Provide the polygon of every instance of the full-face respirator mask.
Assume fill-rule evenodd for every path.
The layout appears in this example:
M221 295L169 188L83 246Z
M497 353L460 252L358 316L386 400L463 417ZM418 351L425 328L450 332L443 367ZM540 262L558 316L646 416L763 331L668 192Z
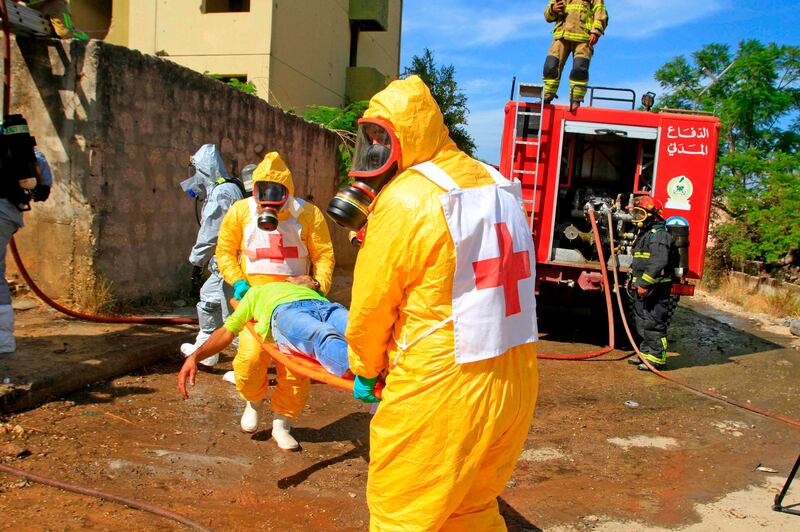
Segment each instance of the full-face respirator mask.
M257 224L260 229L266 231L272 231L276 230L279 222L278 214L284 207L288 200L289 196L287 187L279 183L266 181L256 181L253 185L253 196L258 208Z
M637 227L641 228L648 224L652 216L660 216L663 212L663 206L661 202L651 196L643 196L638 198L631 210L631 217L632 221Z
M328 205L327 214L339 225L354 231L360 230L364 225L371 210L372 203L379 192L398 172L401 155L400 145L390 123L378 118L363 118L358 120L358 125L352 169L349 175L355 179L352 183L339 190Z
M205 201L208 192L205 184L206 179L210 179L210 176L204 171L196 167L191 157L187 169L188 178L180 183L180 185L185 192L192 198L198 201Z

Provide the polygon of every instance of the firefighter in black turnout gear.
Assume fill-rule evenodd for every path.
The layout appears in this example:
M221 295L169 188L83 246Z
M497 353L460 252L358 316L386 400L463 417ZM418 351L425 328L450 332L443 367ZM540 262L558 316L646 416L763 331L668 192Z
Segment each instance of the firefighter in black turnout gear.
M659 201L649 196L641 196L633 209L633 221L639 228L632 250L633 254L628 290L631 297L636 326L641 340L639 349L643 357L658 370L666 367L667 340L667 330L678 299L671 295L672 278L677 254L673 238L667 230L662 215L663 207ZM628 360L642 370L648 370L647 366L634 357Z

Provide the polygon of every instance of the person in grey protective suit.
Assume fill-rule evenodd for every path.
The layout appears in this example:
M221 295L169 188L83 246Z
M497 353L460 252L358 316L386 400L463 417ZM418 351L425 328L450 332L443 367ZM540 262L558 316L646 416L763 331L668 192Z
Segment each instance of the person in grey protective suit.
M14 313L11 303L11 295L8 283L5 278L6 262L6 249L14 233L24 225L22 215L21 208L7 198L0 196L0 354L14 352L16 348L16 340L14 334ZM37 169L36 185L29 196L35 201L44 201L48 198L52 184L52 173L48 163L44 156L38 149L34 148Z
M183 343L180 349L185 358L189 356L208 339L211 334L222 325L231 311L228 301L233 295L233 289L223 281L216 263L215 252L219 230L224 216L232 204L243 198L244 188L240 181L229 177L220 154L215 144L204 144L190 159L190 177L181 182L181 187L192 197L203 202L200 225L196 241L189 256L189 261L193 266L193 282L202 279L203 269L208 269L209 276L200 289L199 300L196 307L200 329L194 343ZM218 353L199 362L206 366L213 366L219 359Z

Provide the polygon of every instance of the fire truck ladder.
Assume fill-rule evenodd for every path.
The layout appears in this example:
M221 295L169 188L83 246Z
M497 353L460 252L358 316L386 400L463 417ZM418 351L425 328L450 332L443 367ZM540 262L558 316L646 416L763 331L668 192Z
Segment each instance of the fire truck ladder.
M541 185L539 178L539 164L541 151L540 147L541 141L541 126L544 104L544 86L540 84L529 84L519 83L519 99L526 98L531 100L532 106L525 107L534 110L520 110L520 101L515 101L515 109L513 141L511 148L511 166L509 178L513 181L523 181L523 176L528 175L533 176L533 190L532 199L523 199L526 209L530 208L530 228L533 233L536 210L536 205L538 190ZM535 146L536 156L532 169L524 169L524 154L529 150L528 146ZM523 117L524 127L519 131L519 118ZM535 129L535 136L525 136L531 129Z
M9 30L14 34L21 36L29 36L48 37L55 36L54 30L48 17L33 9L22 4L18 4L12 0L0 0L5 3L8 20Z

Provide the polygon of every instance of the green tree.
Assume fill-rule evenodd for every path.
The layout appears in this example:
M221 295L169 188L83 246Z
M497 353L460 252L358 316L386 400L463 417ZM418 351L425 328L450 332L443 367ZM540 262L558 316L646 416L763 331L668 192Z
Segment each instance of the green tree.
M336 133L341 140L337 148L339 163L338 171L341 182L349 181L348 174L352 165L352 158L355 141L355 133L358 119L362 116L367 107L369 102L364 100L351 103L341 108L335 107L313 105L309 107L303 115L304 119L318 124Z
M712 112L721 119L720 153L715 180L713 205L725 213L724 221L715 227L717 240L724 247L722 255L728 258L764 261L769 266L777 265L790 254L800 255L800 137L798 133L800 104L800 47L772 44L765 45L755 40L742 41L733 53L728 45L708 44L688 58L680 55L656 71L655 77L665 92L659 101L661 107L693 109Z
M453 65L437 67L433 53L426 47L421 56L413 55L411 65L404 70L403 76L418 75L430 89L433 96L440 108L451 137L458 147L467 154L472 155L476 147L472 138L466 130L467 116L469 112L467 105L467 98L455 80L455 70Z

